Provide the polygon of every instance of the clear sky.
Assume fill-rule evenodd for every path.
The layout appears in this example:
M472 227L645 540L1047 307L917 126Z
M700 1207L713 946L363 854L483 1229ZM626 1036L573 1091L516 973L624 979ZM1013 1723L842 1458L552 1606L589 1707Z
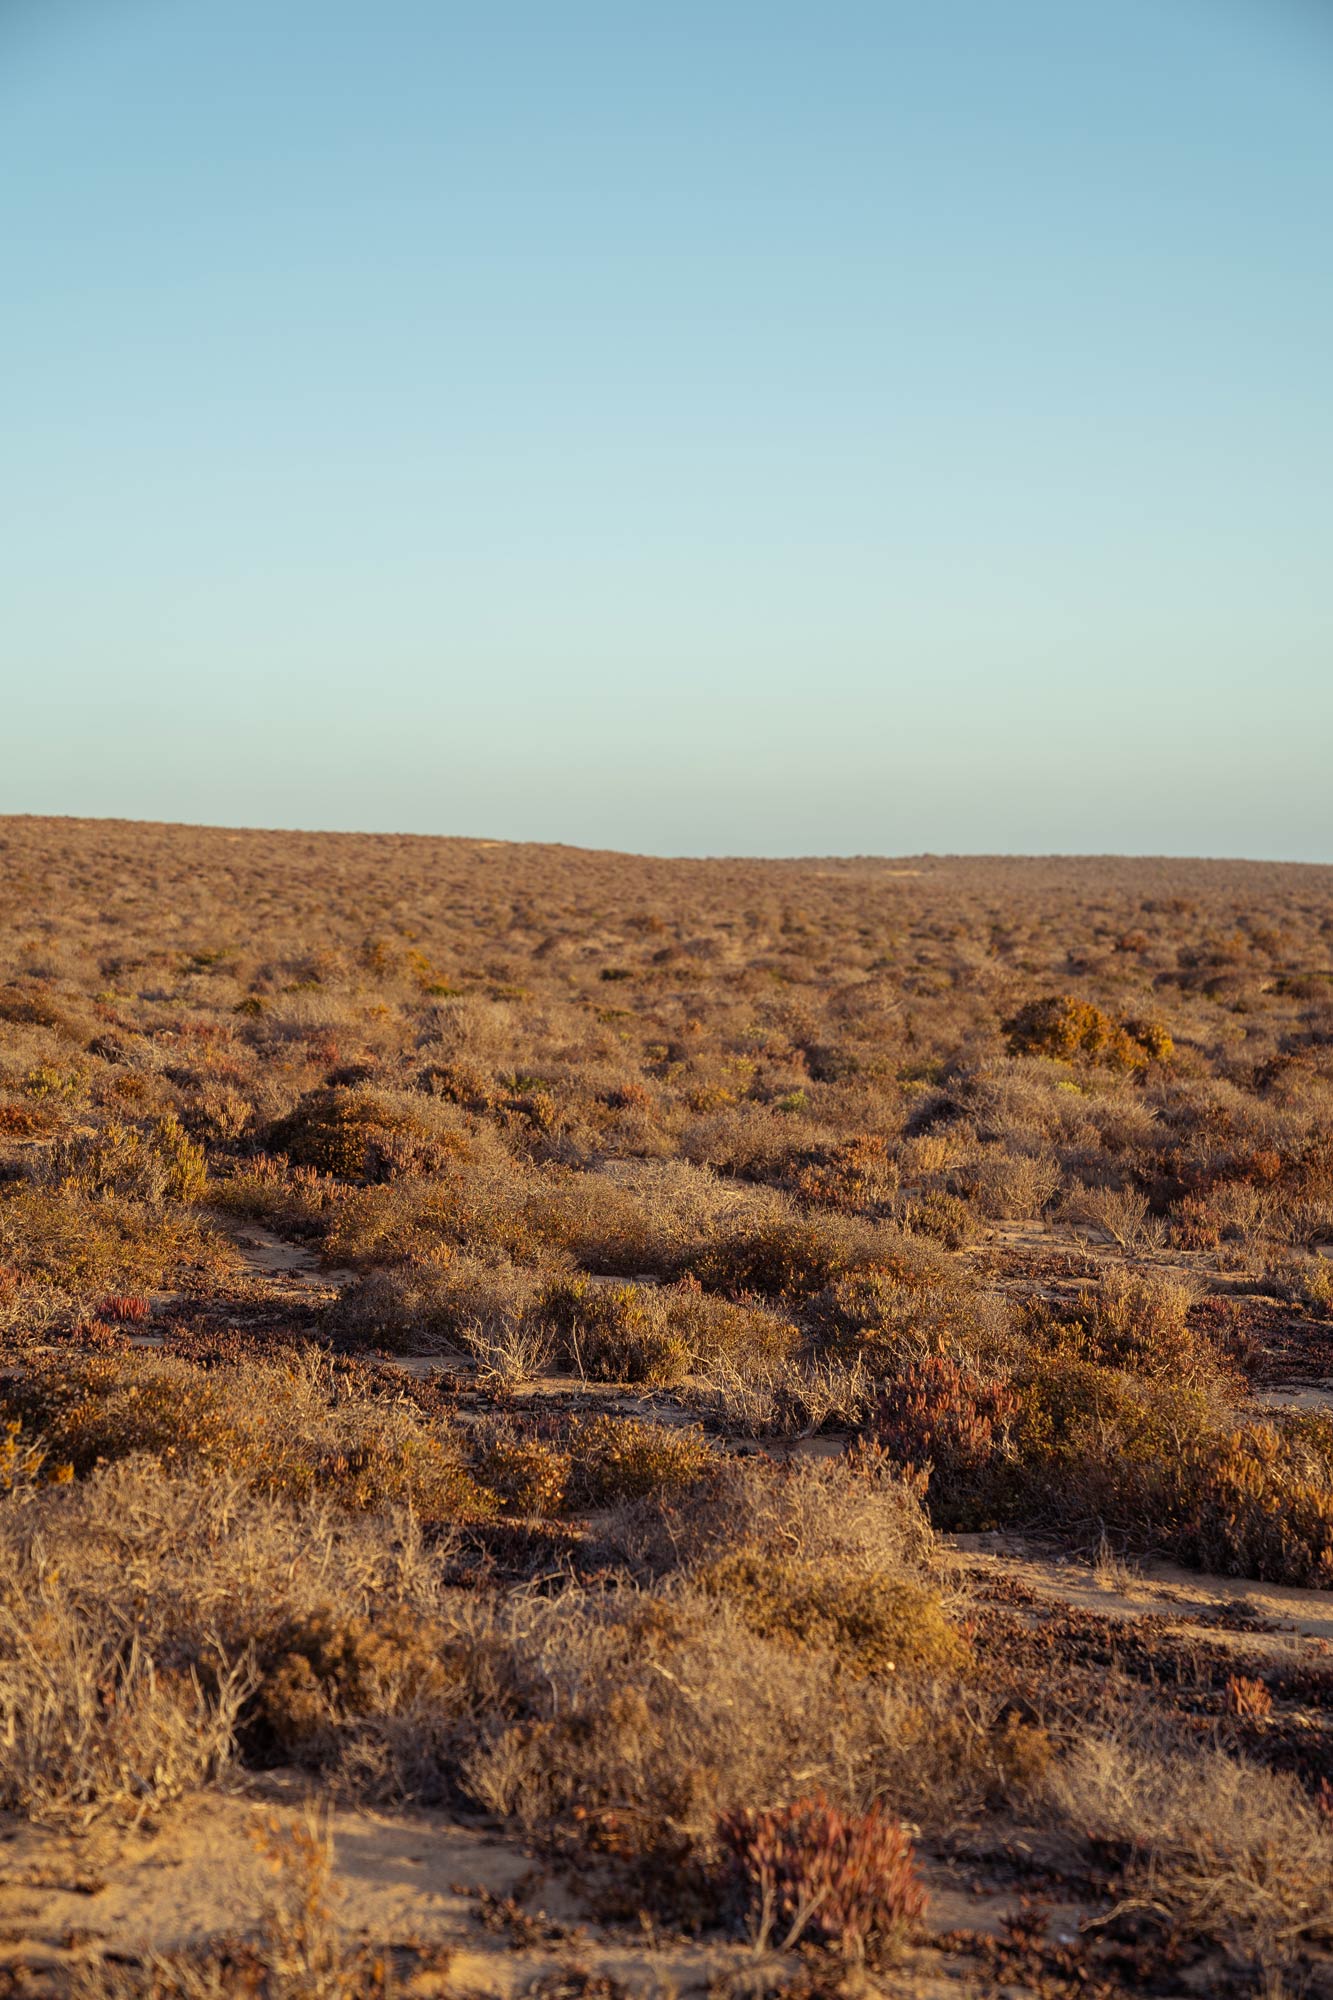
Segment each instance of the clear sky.
M241 823L468 833L674 852L1126 851L1333 859L1333 13L1327 0L717 0L0 0L0 809Z

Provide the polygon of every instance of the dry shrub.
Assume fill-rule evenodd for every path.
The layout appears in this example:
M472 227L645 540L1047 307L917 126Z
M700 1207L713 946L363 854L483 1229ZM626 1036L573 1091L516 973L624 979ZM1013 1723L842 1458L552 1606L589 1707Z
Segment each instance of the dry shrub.
M255 1107L250 1098L228 1084L206 1083L201 1089L197 1101L186 1110L185 1119L195 1136L205 1142L232 1147L250 1131L255 1121Z
M509 1645L533 1667L515 1719L480 1731L461 1768L463 1783L476 1802L524 1826L628 1856L659 1856L675 1873L685 1857L714 1858L718 1815L793 1800L820 1786L844 1810L864 1811L881 1795L940 1829L989 1798L1028 1799L1044 1785L1045 1757L1016 1751L996 1701L966 1693L949 1679L851 1678L826 1649L800 1649L758 1636L726 1597L621 1590L578 1592L508 1606L500 1623ZM672 1884L660 1878L644 1887L660 1897Z
M1099 1230L1118 1247L1128 1250L1142 1246L1150 1234L1149 1205L1146 1196L1134 1189L1081 1185L1070 1190L1062 1207L1062 1216L1073 1222Z
M145 1808L220 1771L238 1725L245 1742L318 1761L348 1787L381 1796L441 1796L449 1781L445 1737L464 1712L482 1714L501 1701L487 1677L484 1604L444 1583L449 1550L430 1548L414 1515L402 1509L348 1516L317 1502L296 1505L251 1493L233 1476L184 1479L140 1458L103 1468L81 1485L39 1488L0 1504L0 1785L7 1806L37 1815Z
M499 1319L489 1322L478 1322L463 1328L462 1341L478 1361L480 1383L498 1388L502 1394L509 1394L528 1382L549 1372L553 1364L554 1342L550 1330L540 1321Z
M1212 1398L1200 1390L1067 1359L1038 1367L1022 1388L1021 1412L1015 1426L1016 1504L1037 1516L1097 1520L1129 1537L1135 1546L1161 1549L1201 1568L1300 1584L1316 1582L1333 1571L1333 1421L1295 1415L1237 1426L1222 1419Z
M509 1426L500 1426L479 1449L473 1463L478 1478L496 1496L507 1513L525 1516L553 1516L564 1510L573 1462L569 1451L543 1437L524 1435Z
M284 1819L269 1813L255 1833L255 1844L268 1866L276 1886L264 1915L254 1970L261 1973L268 2000L352 2000L359 1992L372 1992L383 1984L372 1964L358 1964L341 1937L335 1911L336 1893L332 1884L334 1845L327 1815L309 1807L303 1816Z
M663 1294L671 1330L687 1347L690 1371L698 1374L725 1367L746 1377L768 1378L794 1355L801 1341L800 1331L791 1319L748 1297L732 1301L704 1291L697 1281L686 1277Z
M38 1485L48 1483L66 1483L72 1476L72 1468L67 1465L47 1466L47 1453L43 1445L25 1437L21 1420L10 1417L5 1423L0 1441L0 1496L29 1495Z
M539 1204L548 1230L588 1271L623 1277L650 1275L669 1280L681 1276L702 1246L745 1214L771 1214L775 1198L767 1192L736 1188L685 1159L608 1161L597 1171L548 1175Z
M85 1030L82 1020L42 985L23 985L13 982L0 987L0 1021L49 1028L67 1038L81 1038Z
M982 1377L943 1356L928 1356L884 1388L872 1412L867 1429L890 1458L929 1474L932 1500L950 1526L974 1526L988 1523L994 1516L1008 1454L1009 1440L1022 1408L1018 1394L1003 1382Z
M405 1507L388 1507L376 1513L346 1513L321 1496L299 1503L256 1493L236 1474L216 1473L206 1479L170 1474L154 1460L133 1458L99 1468L85 1482L37 1486L17 1505L0 1507L0 1595L7 1604L36 1603L54 1572L63 1590L73 1591L96 1629L110 1640L136 1634L154 1655L173 1665L207 1665L219 1645L228 1657L239 1657L257 1636L311 1613L334 1597L350 1616L384 1603L405 1604L423 1617L439 1616L450 1544Z
M60 1121L58 1112L46 1104L0 1103L0 1140L25 1139L49 1133L56 1129Z
M438 1625L397 1606L377 1620L324 1607L270 1634L262 1646L263 1680L256 1708L283 1755L303 1761L323 1759L342 1719L392 1712L425 1696L435 1702L444 1698L450 1683L442 1655L446 1636Z
M778 1808L745 1808L720 1817L717 1838L741 1892L757 1951L773 1944L790 1951L805 1935L856 1961L883 1954L897 1942L906 1927L924 1916L927 1900L915 1868L912 1843L905 1829L875 1804L865 1813L843 1811L820 1792Z
M390 1185L356 1189L329 1214L324 1252L331 1262L361 1268L379 1265L444 1266L459 1250L530 1266L540 1263L566 1248L560 1217L543 1208L541 1181L518 1163L505 1157L475 1162L466 1173L456 1169L428 1179L407 1177Z
M133 1354L39 1361L24 1375L7 1381L0 1399L6 1414L24 1421L54 1461L70 1463L81 1477L101 1464L143 1453L203 1473L235 1471L260 1491L300 1498L321 1492L354 1511L408 1502L426 1519L447 1521L486 1514L491 1504L465 1470L456 1443L425 1423L409 1400L390 1394L356 1393L348 1381L318 1357L233 1364L206 1373L172 1356Z
M896 1206L896 1217L902 1228L912 1234L933 1239L949 1250L957 1250L967 1243L972 1234L973 1216L968 1203L958 1195L940 1187L926 1190L915 1196L900 1200Z
M824 1346L844 1359L859 1355L875 1373L894 1375L929 1356L945 1356L964 1364L994 1366L1013 1352L1011 1316L1000 1295L980 1289L959 1266L933 1247L903 1237L883 1263L840 1277L809 1303L808 1318Z
M430 1120L411 1105L396 1104L383 1093L335 1086L318 1090L303 1097L292 1113L269 1128L268 1144L294 1162L344 1181L362 1184L382 1183L405 1175L435 1173L468 1154L467 1136L445 1118L443 1105Z
M1261 1281L1265 1289L1277 1296L1291 1301L1313 1313L1328 1314L1333 1307L1333 1265L1327 1258L1296 1253L1278 1258L1264 1270Z
M637 1285L600 1283L573 1277L546 1288L538 1309L555 1335L555 1355L560 1364L592 1379L633 1382L665 1387L680 1383L689 1371L692 1356L686 1340L674 1329L666 1300L658 1290Z
M530 1313L537 1295L536 1276L504 1259L490 1263L460 1253L439 1264L400 1264L372 1270L342 1293L329 1321L339 1334L394 1351L420 1353L442 1345L480 1350L519 1326Z
M963 1198L983 1216L998 1219L1025 1219L1039 1215L1051 1202L1060 1188L1060 1168L1054 1158L992 1152L952 1172L949 1191Z
M1195 1294L1178 1280L1158 1272L1132 1272L1115 1265L1100 1275L1089 1299L1088 1338L1091 1357L1103 1365L1185 1382L1202 1360L1205 1371L1215 1358L1206 1351L1206 1344L1189 1328L1188 1315Z
M808 1214L775 1212L772 1219L718 1239L697 1253L691 1272L703 1285L735 1297L753 1293L796 1302L808 1300L837 1279L854 1270L870 1268L886 1261L896 1240L895 1232L885 1232L861 1219L835 1214Z
M1132 1855L1123 1907L1170 1914L1197 1930L1235 1942L1243 1949L1289 1949L1299 1941L1333 1941L1333 1829L1294 1779L1212 1749L1184 1750L1151 1737L1090 1732L1075 1740L1047 1776L1050 1798L1076 1836L1127 1843Z
M1188 1388L1215 1392L1220 1396L1237 1386L1228 1372L1217 1344L1189 1320L1196 1296L1189 1287L1169 1275L1153 1271L1134 1272L1112 1265L1081 1298L1078 1312L1067 1318L1054 1318L1039 1310L1029 1316L1029 1327L1038 1346L1047 1345L1053 1352Z
M237 1717L254 1681L247 1661L214 1658L206 1682L192 1666L163 1667L135 1633L108 1626L83 1603L84 1590L45 1563L15 1564L9 1548L0 1578L0 1807L34 1819L84 1822L105 1812L140 1818L183 1793L218 1776L231 1757Z
M642 1577L659 1577L674 1569L687 1574L712 1568L739 1547L770 1549L794 1560L846 1576L921 1578L931 1562L934 1540L916 1484L874 1449L859 1446L855 1453L834 1458L800 1458L777 1462L764 1458L715 1457L702 1476L681 1492L657 1492L622 1507L602 1526L599 1553L625 1565Z
M889 1157L888 1143L882 1135L864 1134L853 1137L807 1160L793 1179L793 1193L811 1206L853 1213L881 1209L891 1202L899 1186L898 1164Z
M401 1605L389 1605L369 1617L326 1606L260 1636L257 1647L262 1678L250 1714L248 1736L270 1755L330 1773L343 1790L361 1796L438 1801L450 1793L458 1749L484 1708L493 1719L503 1712L503 1660L494 1681L489 1670L488 1618L461 1604L448 1625Z
M1128 1482L1120 1509L1140 1538L1149 1532L1171 1552L1201 1568L1321 1589L1333 1588L1333 1423L1326 1417L1253 1424L1192 1441L1177 1459L1166 1458L1147 1480Z
M1325 1414L1284 1413L1264 1422L1234 1423L1207 1389L1112 1369L1065 1354L1043 1361L1012 1382L987 1381L941 1359L924 1362L884 1389L871 1421L875 1437L892 1456L929 1474L932 1516L942 1525L971 1528L1006 1521L1074 1530L1088 1540L1109 1529L1134 1548L1163 1552L1201 1569L1322 1588L1333 1578L1333 1420Z
M68 1187L21 1189L0 1200L0 1261L11 1265L21 1276L54 1284L69 1292L101 1294L119 1290L155 1289L176 1278L182 1267L219 1276L236 1266L235 1252L193 1210L132 1201L118 1195L91 1196Z
M681 1151L693 1165L750 1181L784 1181L800 1170L800 1163L810 1152L811 1135L806 1127L799 1139L794 1137L790 1121L766 1105L746 1104L708 1111L687 1123L680 1137Z
M1242 1675L1235 1675L1228 1678L1225 1693L1225 1702L1227 1713L1245 1720L1263 1722L1271 1716L1273 1704L1271 1693L1263 1679Z

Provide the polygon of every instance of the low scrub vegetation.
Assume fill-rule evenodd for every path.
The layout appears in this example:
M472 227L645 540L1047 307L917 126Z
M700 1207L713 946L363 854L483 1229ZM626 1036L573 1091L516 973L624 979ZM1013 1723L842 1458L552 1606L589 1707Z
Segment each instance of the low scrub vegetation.
M191 1791L285 1765L323 1798L483 1812L624 1915L803 1955L810 1988L922 1948L932 1873L1033 1854L1090 1903L1078 1978L1094 1992L1113 1945L1183 1968L1198 1991L1318 1991L1333 1926L1333 1698L1319 1653L1253 1654L1265 1617L1184 1644L1165 1619L1129 1627L1138 1557L1278 1586L1333 1586L1333 1098L1333 873L1152 862L665 863L533 848L8 821L0 955L0 1808L62 1830L163 1819ZM1117 1599L1119 1625L1024 1589L996 1529ZM1053 1946L1041 1961L988 1960L998 1987L1075 1977ZM265 1945L227 1961L263 1992ZM223 1962L187 1975L228 1992Z

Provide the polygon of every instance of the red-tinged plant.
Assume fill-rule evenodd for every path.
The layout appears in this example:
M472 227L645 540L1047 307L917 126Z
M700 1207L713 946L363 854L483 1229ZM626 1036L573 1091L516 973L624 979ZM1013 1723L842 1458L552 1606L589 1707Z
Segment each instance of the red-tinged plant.
M121 1327L102 1318L96 1317L92 1319L80 1319L74 1324L72 1337L75 1344L82 1349L107 1354L118 1354L130 1351L130 1342Z
M983 1471L1003 1447L1021 1406L1017 1394L1002 1382L984 1379L945 1356L927 1356L912 1364L898 1379L888 1384L877 1400L867 1426L868 1433L898 1462L916 1468L931 1466L936 1482L963 1479Z
M1254 1721L1266 1721L1271 1714L1273 1705L1271 1693L1263 1680L1247 1676L1231 1676L1226 1685L1226 1705L1228 1713L1240 1719Z
M786 1950L806 1935L857 1961L892 1944L906 1926L922 1917L926 1904L910 1838L900 1823L885 1816L877 1803L867 1813L845 1812L820 1792L782 1807L738 1810L719 1817L717 1832L727 1863L744 1896L756 1943L762 1949L775 1939Z
M95 1317L99 1320L119 1324L144 1322L149 1316L150 1308L149 1301L140 1295L118 1294L106 1298L96 1309Z
M886 1139L879 1135L857 1134L830 1150L805 1162L793 1183L799 1197L810 1205L853 1213L863 1211L890 1199L898 1187L898 1165L888 1158Z

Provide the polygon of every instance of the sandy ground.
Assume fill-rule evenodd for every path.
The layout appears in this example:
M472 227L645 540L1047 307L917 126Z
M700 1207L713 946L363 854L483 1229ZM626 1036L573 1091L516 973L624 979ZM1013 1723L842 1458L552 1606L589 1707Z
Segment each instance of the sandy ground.
M1286 1657L1311 1650L1300 1642L1314 1640L1333 1646L1333 1593L1192 1571L1149 1558L1129 1564L1116 1563L1100 1572L1074 1560L1041 1553L1021 1538L994 1533L942 1537L966 1578L1007 1577L1033 1591L1038 1598L1114 1618L1166 1618L1197 1637L1197 1627L1183 1622L1240 1608L1253 1629L1230 1632L1223 1626L1209 1632L1215 1643L1233 1642L1250 1654L1263 1651ZM1262 1625L1278 1625L1277 1632L1263 1632Z
M437 1813L337 1810L325 1819L334 1854L328 1903L342 1938L383 1947L434 1947L448 1966L411 1984L412 1993L451 1992L512 2000L545 1974L576 1972L609 1977L636 1995L685 1995L729 1989L738 1995L771 1992L793 1977L793 1961L729 1941L700 1942L601 1928L587 1914L577 1890L512 1841ZM270 1860L273 1828L307 1821L306 1793L294 1774L278 1773L232 1793L211 1792L182 1801L152 1830L60 1835L16 1822L0 1823L0 1967L25 1967L51 1991L78 1966L96 1966L105 1955L131 1962L224 1937L262 1934L267 1912L301 1886ZM884 1981L863 1981L864 1990L928 2000L996 1990L975 1980L967 1958L944 1954L930 1939L961 1931L994 1938L1020 1904L1015 1893L969 1894L927 1865L928 1932ZM1087 1912L1060 1903L1047 1911L1055 1940L1072 1939Z

